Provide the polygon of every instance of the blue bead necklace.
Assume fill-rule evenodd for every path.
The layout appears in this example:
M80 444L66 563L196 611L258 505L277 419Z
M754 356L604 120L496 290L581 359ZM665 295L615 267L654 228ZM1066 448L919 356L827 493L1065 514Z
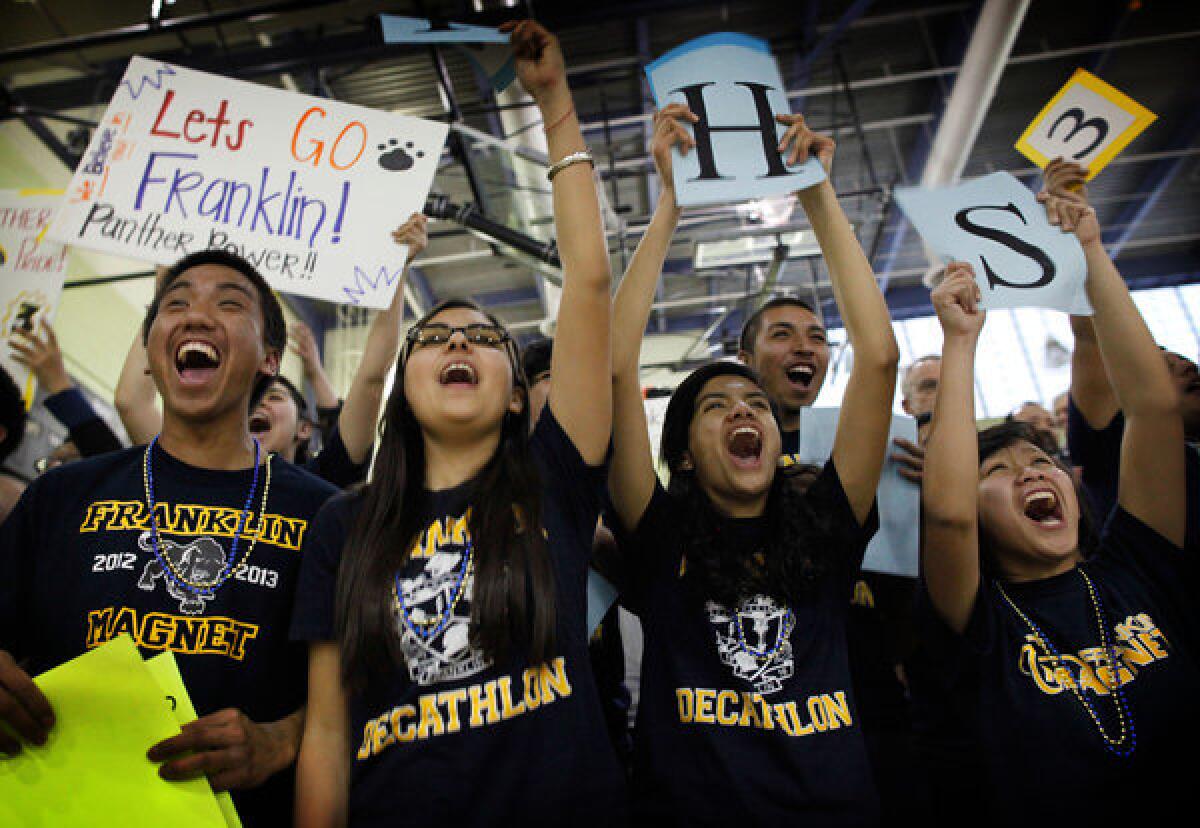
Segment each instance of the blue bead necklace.
M147 446L144 457L143 470L144 485L151 526L151 537L153 553L164 573L179 589L194 595L201 594L210 595L227 581L236 569L235 563L243 532L249 519L259 480L261 445L257 438L252 438L255 446L254 471L251 487L247 495L238 523L231 547L221 572L209 582L198 582L188 580L175 570L172 562L162 552L157 521L154 477L152 457L160 435L156 435ZM259 515L265 512L267 495L269 491L271 455L267 461L267 484L264 489ZM251 541L242 560L243 564L257 542L257 534Z
M786 608L785 615L773 645L769 648L761 649L753 647L746 642L742 618L743 614L740 607L736 607L734 613L738 648L761 661L770 661L777 655L784 643L789 639L796 622L795 614L790 607Z
M1120 758L1127 758L1133 755L1136 748L1136 732L1131 708L1126 697L1119 673L1120 665L1117 660L1114 643L1108 634L1107 616L1101 599L1091 580L1081 566L1076 568L1083 580L1089 594L1099 629L1101 647L1107 660L1107 667L1112 683L1105 679L1099 670L1095 671L1098 678L1108 691L1113 700L1120 732L1116 737L1110 736L1103 724L1095 708L1079 687L1080 682L1070 678L1068 682L1070 690L1088 714L1100 734L1106 750ZM1070 676L1063 663L1060 652L1035 622L1010 598L1000 582L996 580L995 584L1001 596L1030 629L1035 640L1051 659L1055 674L1063 672Z
M422 641L428 641L437 637L449 624L465 590L466 575L473 569L473 543L468 537L461 565L456 574L456 581L452 598L434 620L417 620L412 617L412 610L405 604L400 572L394 575L393 588L396 607L405 626Z

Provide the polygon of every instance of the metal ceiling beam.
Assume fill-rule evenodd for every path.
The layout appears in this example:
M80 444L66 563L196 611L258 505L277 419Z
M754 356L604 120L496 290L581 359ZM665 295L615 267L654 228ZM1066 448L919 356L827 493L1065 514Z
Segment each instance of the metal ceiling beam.
M1120 228L1117 232L1104 235L1110 258L1116 259L1128 244L1141 223L1153 209L1185 163L1187 156L1182 155L1156 162L1134 189L1139 192L1149 192L1148 196L1138 202L1131 202L1123 208L1113 221L1107 223ZM1175 131L1165 150L1185 150L1200 140L1200 109L1193 108L1189 117Z
M77 50L218 25L225 23L242 22L260 23L282 15L329 5L338 5L337 0L281 0L252 6L145 22L87 34L68 37L0 50L0 64L21 60L45 57L61 52Z

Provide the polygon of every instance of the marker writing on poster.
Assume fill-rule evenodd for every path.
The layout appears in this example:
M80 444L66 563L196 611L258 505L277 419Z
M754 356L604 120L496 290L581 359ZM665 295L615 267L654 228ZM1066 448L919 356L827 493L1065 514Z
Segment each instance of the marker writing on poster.
M351 190L349 180L341 182L340 192L332 199L305 193L303 179L294 171L288 171L285 183L279 180L282 175L263 165L258 181L244 181L227 178L208 178L205 172L189 162L197 162L196 153L150 152L134 198L134 210L155 212L184 219L199 215L212 222L275 236L287 236L313 246L322 230L328 229L333 243L340 241L340 232Z
M224 138L224 146L231 151L237 151L243 146L248 129L253 126L253 121L247 118L240 119L235 126L228 116L229 101L222 98L214 115L206 115L203 109L192 108L179 122L178 113L170 112L176 94L174 90L167 90L150 134L156 136L183 140L190 143L206 143L213 148L217 148L219 139ZM225 132L225 127L231 127L230 132Z

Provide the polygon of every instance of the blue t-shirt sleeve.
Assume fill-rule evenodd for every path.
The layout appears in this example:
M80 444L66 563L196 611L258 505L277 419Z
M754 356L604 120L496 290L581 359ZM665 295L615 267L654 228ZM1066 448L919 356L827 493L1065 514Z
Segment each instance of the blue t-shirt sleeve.
M1123 417L1119 411L1104 428L1096 430L1091 427L1070 396L1068 396L1067 429L1067 447L1072 464L1082 468L1082 482L1098 521L1103 521L1116 505L1120 466L1120 453L1124 427Z
M616 520L615 534L622 568L622 588L621 603L632 611L640 614L651 583L658 579L672 579L682 577L683 551L679 530L679 511L675 502L656 479L651 498L637 525L630 531L625 531Z
M550 405L545 405L531 438L531 449L537 460L542 476L542 488L546 498L554 500L571 526L590 535L594 530L597 519L606 499L607 462L592 467L586 463L573 443L552 413Z
M1194 580L1200 568L1200 563L1195 556L1176 545L1139 519L1118 505L1113 511L1101 534L1099 557L1112 557L1133 565L1154 581L1160 583L1176 583L1180 578Z
M305 464L307 470L326 481L341 488L346 488L366 480L370 462L370 452L362 463L355 463L349 456L338 426L336 422L325 435L325 443L321 452Z
M331 499L316 513L303 546L300 574L295 597L290 636L293 641L327 641L335 639L335 599L340 561L353 519L355 495L343 494Z
M37 528L40 505L43 501L42 490L46 484L46 478L41 478L26 488L7 518L0 525L0 649L8 651L19 661L27 655L28 613L26 603L36 551L40 548Z
M860 572L867 546L879 527L878 503L874 501L864 523L859 523L845 492L834 462L831 458L825 464L820 474L805 493L806 502L817 518L825 523L830 535L828 540L838 551L840 583L848 589Z

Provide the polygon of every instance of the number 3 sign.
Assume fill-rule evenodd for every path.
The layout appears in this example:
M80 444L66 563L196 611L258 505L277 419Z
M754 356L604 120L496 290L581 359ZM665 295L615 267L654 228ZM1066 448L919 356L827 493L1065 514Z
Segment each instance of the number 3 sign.
M1043 169L1054 158L1061 157L1088 167L1090 180L1151 123L1157 116L1121 92L1085 70L1079 68L1036 117L1015 145L1016 149Z

